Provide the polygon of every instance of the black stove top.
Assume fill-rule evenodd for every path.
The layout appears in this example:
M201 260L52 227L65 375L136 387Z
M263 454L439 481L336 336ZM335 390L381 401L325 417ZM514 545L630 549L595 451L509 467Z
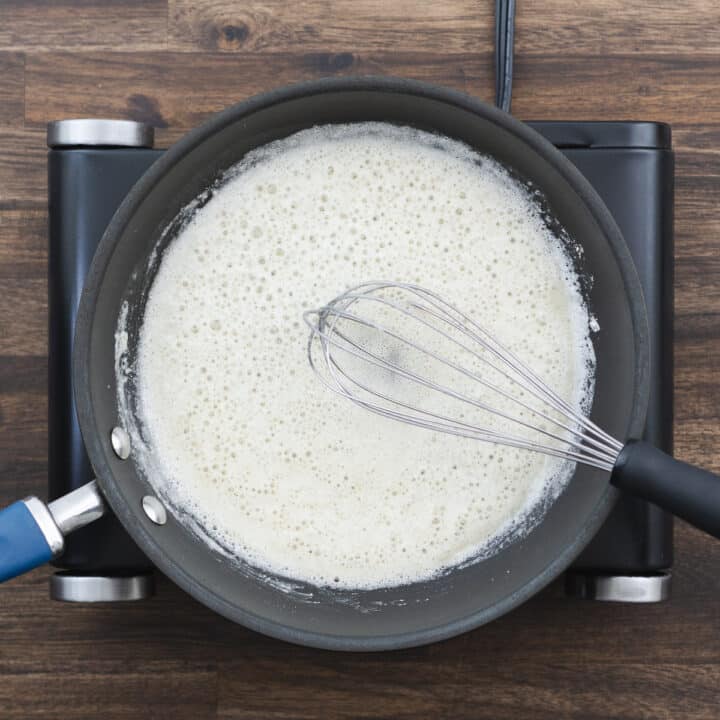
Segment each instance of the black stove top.
M85 276L97 244L114 212L135 181L164 151L152 148L152 132L141 126L119 125L113 121L89 121L79 128L56 123L49 137L48 169L50 250L49 275L50 332L49 345L49 495L52 500L88 482L94 477L85 453L75 413L70 368L75 315ZM669 126L656 123L539 122L530 124L562 150L594 186L612 212L630 248L643 285L650 323L651 357L651 394L645 438L662 449L672 451L672 414L673 158ZM651 602L667 597L672 559L672 517L646 502L623 496L607 521L565 577L568 594L604 600ZM151 565L112 514L66 537L66 551L55 563L60 571L52 578L51 595L59 600L138 599L152 593Z

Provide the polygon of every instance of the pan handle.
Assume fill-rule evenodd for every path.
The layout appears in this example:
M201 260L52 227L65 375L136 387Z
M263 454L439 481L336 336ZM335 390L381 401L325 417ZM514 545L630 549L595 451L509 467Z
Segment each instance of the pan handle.
M710 472L676 460L648 443L642 441L630 440L619 453L612 473L611 482L620 489L649 501L692 524L696 527L720 539L720 477Z
M63 552L65 535L96 520L104 514L106 506L95 480L61 497L47 505L36 497L30 497L15 503L0 511L0 582L10 579L45 563Z

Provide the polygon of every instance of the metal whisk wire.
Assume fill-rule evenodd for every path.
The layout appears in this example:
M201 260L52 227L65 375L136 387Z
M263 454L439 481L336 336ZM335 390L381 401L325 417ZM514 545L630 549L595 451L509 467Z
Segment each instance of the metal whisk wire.
M458 308L431 291L413 284L371 281L350 289L321 308L304 312L304 319L311 331L307 348L309 363L319 379L328 389L377 414L430 430L534 451L610 471L623 445L600 428L556 393L530 368L475 321ZM557 444L547 444L513 434L480 427L456 417L422 407L387 393L358 377L338 357L338 351L361 361L365 365L494 415L532 431ZM356 340L342 329L349 322L367 331L374 340L391 341L414 351L499 396L555 427L555 431L539 426L508 411L407 368ZM446 356L369 317L366 310L371 307L392 311L409 324L417 323L507 380L514 387L540 401L540 406L527 402L516 394ZM318 349L322 360L319 364L315 356ZM405 300L396 300L391 295L399 295Z

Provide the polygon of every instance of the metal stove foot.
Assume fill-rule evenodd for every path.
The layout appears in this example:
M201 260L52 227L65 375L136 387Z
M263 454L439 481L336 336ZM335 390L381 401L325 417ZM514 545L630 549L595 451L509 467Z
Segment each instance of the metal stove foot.
M606 602L651 603L661 602L669 599L671 587L671 575L669 571L645 575L602 575L572 571L565 574L565 591L567 596Z
M99 602L122 602L142 600L152 597L155 592L154 574L150 573L126 576L117 576L90 574L81 574L68 571L55 573L50 579L50 599L66 602L90 603Z

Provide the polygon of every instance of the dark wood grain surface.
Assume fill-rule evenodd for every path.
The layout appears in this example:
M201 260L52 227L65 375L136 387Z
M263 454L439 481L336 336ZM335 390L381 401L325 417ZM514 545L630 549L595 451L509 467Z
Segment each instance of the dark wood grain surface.
M501 620L459 638L425 648L377 655L344 655L299 648L262 637L219 618L162 579L155 599L141 604L90 607L60 605L47 600L47 568L0 587L0 718L390 718L720 718L720 545L677 522L673 598L658 606L603 605L566 600L557 584ZM0 5L0 502L45 492L47 467L46 390L46 121L75 116L107 116L145 120L157 125L159 145L169 143L213 112L251 94L291 81L337 74L387 73L445 84L489 100L492 96L493 0L414 1L410 0L306 0L302 2L205 0L1 0ZM523 119L645 119L672 122L677 155L675 359L676 455L720 472L720 70L720 7L715 0L628 2L624 0L519 0L513 111Z

